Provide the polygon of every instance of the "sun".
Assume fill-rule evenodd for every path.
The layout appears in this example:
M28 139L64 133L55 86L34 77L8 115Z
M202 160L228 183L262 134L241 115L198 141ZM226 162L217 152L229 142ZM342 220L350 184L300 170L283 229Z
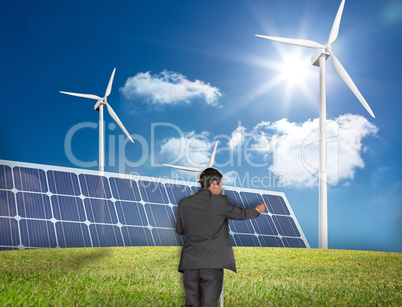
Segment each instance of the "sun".
M284 108L288 109L297 96L298 101L301 98L305 99L309 104L314 105L317 99L315 96L313 89L317 82L314 68L311 64L311 55L306 55L299 47L283 48L276 48L277 54L269 60L265 59L253 59L253 64L259 67L269 71L269 78L263 83L258 85L254 90L254 98L256 98L264 95L275 88L280 87L283 89Z
M305 81L308 76L308 69L306 61L293 55L288 57L281 63L279 63L278 71L282 74L281 79L283 78L287 84L291 87L302 87L305 85Z

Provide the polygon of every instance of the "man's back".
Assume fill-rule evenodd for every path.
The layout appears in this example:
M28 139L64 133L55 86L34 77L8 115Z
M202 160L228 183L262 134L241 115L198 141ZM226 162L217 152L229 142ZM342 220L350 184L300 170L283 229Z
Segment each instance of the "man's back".
M242 209L229 204L226 196L220 194L222 190L222 175L217 169L207 168L201 174L199 179L202 189L194 195L183 199L179 202L176 229L177 233L185 236L185 241L180 258L179 271L183 273L183 283L186 294L186 306L217 306L223 283L224 269L230 269L236 272L235 260L229 234L228 219L243 220L257 218L265 209L265 204L259 204L255 209Z
M194 195L182 200L180 206L180 215L186 236L186 243L199 243L206 240L212 240L217 237L219 232L222 231L222 225L226 218L226 208L227 200L226 196L212 194L206 190L202 190Z
M229 204L225 195L214 195L207 189L201 189L199 192L192 196L182 199L179 204L176 231L180 234L185 234L185 242L183 248L179 267L179 271L194 269L230 269L236 272L235 262L231 243L229 233L228 219L244 220L259 217L258 211L254 209L242 209Z

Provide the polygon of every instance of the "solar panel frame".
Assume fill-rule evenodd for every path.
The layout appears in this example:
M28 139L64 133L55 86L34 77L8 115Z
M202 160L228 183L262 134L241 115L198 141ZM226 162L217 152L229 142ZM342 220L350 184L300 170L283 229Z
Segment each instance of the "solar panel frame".
M199 190L198 183L107 172L101 173L97 171L4 160L0 160L0 250L16 249L68 247L135 246L183 245L184 237L177 234L174 230L177 214L177 205L181 198L192 195ZM229 221L231 243L235 246L245 246L310 247L293 211L284 193L280 192L233 187L225 187L222 194L232 195L234 205L244 208L256 206L256 202L267 203L266 210L258 219L246 221ZM36 209L23 207L27 197Z

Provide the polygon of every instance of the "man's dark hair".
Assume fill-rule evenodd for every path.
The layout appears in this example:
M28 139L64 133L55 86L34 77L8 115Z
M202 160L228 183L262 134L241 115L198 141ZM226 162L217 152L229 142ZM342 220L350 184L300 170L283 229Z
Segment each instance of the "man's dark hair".
M221 180L223 176L219 171L213 168L206 168L201 174L198 180L198 181L201 185L202 188L207 188L211 186L212 182L216 180L219 183Z

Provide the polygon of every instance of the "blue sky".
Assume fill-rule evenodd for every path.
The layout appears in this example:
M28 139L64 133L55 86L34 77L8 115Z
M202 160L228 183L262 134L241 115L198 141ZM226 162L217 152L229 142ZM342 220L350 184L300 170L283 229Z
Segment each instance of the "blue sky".
M112 71L116 67L113 89L108 101L134 139L130 144L105 109L106 135L106 171L132 173L146 176L187 178L187 174L162 167L162 163L202 166L207 164L214 142L219 141L216 164L232 185L285 192L311 246L318 247L317 129L319 69L309 63L314 49L285 45L255 37L256 34L309 39L326 44L340 1L296 0L207 1L21 1L4 4L0 14L2 48L0 134L0 159L72 167L97 169L98 149L98 114L93 108L95 101L59 94L60 90L103 96ZM336 73L329 58L327 62L327 95L329 183L328 201L329 248L389 251L402 252L402 211L401 122L398 115L402 110L400 101L402 4L392 0L373 1L349 0L345 5L338 38L331 47L377 116L371 117Z

